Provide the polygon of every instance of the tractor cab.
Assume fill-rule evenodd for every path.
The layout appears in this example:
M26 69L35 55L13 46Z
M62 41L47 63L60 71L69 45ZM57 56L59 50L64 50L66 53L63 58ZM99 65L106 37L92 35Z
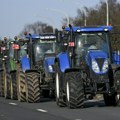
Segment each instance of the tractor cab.
M39 60L43 60L45 55L47 55L45 56L49 55L53 56L56 52L55 49L56 51L56 45L55 36L51 34L52 35L47 36L49 35L41 35L39 40L38 41L34 43L34 48L35 62L38 62Z
M32 63L34 66L38 66L39 62L41 65L41 61L44 64L49 61L49 64L53 64L54 63L54 59L56 55L57 54L59 53L61 49L60 47L60 43L57 43L56 40L56 35L54 34L42 34L38 35L31 35L31 36L29 35L25 37L29 39L29 40L32 39L32 45L32 49L30 49L31 46L29 44L31 43L28 43L28 53L30 53L27 55L31 56L32 59L29 59L33 61Z
M72 29L68 28L65 28L66 33L67 31L68 37L68 46L67 48L69 56L71 56L71 63L69 63L73 66L71 67L75 67L79 68L80 66L84 66L86 63L92 70L91 62L94 58L94 62L98 61L102 61L102 64L101 62L99 63L101 67L104 66L104 62L108 64L108 60L110 64L112 61L112 53L110 45L109 37L109 33L112 29L112 27L110 26L99 26L97 27L72 27ZM71 35L72 33L72 37Z

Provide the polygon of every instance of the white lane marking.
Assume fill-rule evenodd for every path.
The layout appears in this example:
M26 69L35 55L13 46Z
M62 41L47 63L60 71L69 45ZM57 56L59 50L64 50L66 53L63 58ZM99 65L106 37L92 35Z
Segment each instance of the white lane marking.
M47 110L41 109L36 109L37 111L44 112L49 112Z
M74 119L77 120L83 120L81 119Z
M17 103L8 103L11 105L17 105Z

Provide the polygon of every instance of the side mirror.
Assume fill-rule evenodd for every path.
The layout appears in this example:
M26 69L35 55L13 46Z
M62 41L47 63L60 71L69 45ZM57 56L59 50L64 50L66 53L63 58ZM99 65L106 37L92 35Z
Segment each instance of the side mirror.
M58 31L57 28L55 32L56 36L56 40L59 44L61 41L62 35L62 31Z

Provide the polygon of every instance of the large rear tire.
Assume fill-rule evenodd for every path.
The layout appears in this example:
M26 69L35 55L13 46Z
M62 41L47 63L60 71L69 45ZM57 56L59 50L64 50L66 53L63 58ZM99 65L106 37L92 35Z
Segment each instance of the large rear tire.
M119 100L117 94L115 93L111 95L107 94L105 94L103 95L104 101L106 106L115 106L119 104Z
M120 101L120 70L119 70L115 72L114 75L114 85L116 89L115 93L114 93L111 95L105 94L103 95L105 104L107 105L105 106L115 106L119 105Z
M83 107L84 103L84 98L85 100L84 93L83 81L81 77L81 73L79 72L70 72L65 74L66 88L66 98L67 106L70 108L74 108L72 109L77 108Z
M0 96L3 97L4 97L4 77L5 79L4 75L5 75L3 70L2 72L1 70L0 75Z
M26 98L27 102L31 103L35 103L40 102L40 85L39 78L39 74L35 72L28 72L30 73L26 73Z
M62 81L63 83L62 78L62 74L60 70L59 66L56 62L55 67L56 70L55 71L56 73L55 82L55 84L56 82L55 87L56 101L57 105L61 107L67 106L66 105L66 104L63 94L63 92Z
M12 99L17 100L17 83L16 76L16 72L14 72L10 74L11 76L10 86L11 88L10 90L11 94L10 92L11 98Z
M10 99L10 76L8 72L6 74L5 72L4 85L4 96L6 99Z
M24 90L26 90L25 86L26 88L25 83L25 73L23 71L19 71L17 83L18 91L17 90L18 94L17 92L18 97L18 101L23 102L27 101L26 100L26 91Z

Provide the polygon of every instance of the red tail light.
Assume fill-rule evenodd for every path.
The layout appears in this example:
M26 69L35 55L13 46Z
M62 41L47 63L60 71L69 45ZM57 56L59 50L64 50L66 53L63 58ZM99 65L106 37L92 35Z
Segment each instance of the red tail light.
M18 50L16 49L20 49L20 46L16 44L14 44L13 43L12 48Z
M1 51L3 51L7 49L5 47L1 47Z
M72 47L76 46L75 45L75 43L73 42L69 42L69 46Z

